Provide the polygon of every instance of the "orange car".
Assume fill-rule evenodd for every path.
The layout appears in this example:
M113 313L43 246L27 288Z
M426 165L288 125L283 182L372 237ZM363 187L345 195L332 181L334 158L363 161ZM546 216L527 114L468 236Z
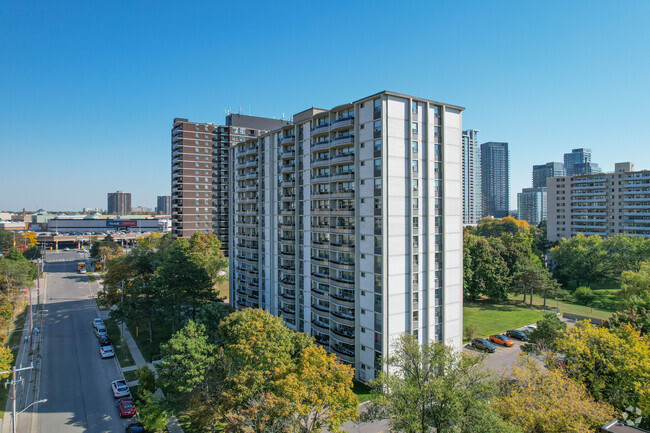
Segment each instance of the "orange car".
M506 337L506 336L501 334L497 334L495 335L490 335L488 339L490 342L501 345L509 347L513 346L514 342Z

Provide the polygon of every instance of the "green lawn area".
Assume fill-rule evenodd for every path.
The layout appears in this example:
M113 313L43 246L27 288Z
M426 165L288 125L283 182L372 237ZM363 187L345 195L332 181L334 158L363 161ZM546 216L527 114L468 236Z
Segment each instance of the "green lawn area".
M96 281L96 279L92 273L87 273L88 278L90 283L95 283Z
M144 320L137 322L133 321L127 322L127 326L133 337L144 358L147 362L151 362L153 357L158 357L160 354L160 344L168 341L172 334L172 326L170 321L162 321L154 320L152 325L153 331L153 341L149 342L149 334L148 323Z
M26 309L23 306L23 311L15 315L12 325L8 328L8 335L7 346L12 349L13 360L11 364L12 368L14 366L22 336L23 329L27 313ZM9 387L0 387L0 418L4 419L5 415L5 409L8 398Z
M535 323L543 317L543 313L534 309L531 309L515 301L508 301L504 303L491 303L482 299L481 301L464 301L463 318L463 326L474 324L478 326L480 336L485 337L491 334L504 332L508 329L513 329Z
M364 384L360 382L356 381L352 382L354 383L353 391L357 396L359 403L362 403L367 401L370 400L370 394L371 388Z
M227 279L225 281L217 282L216 287L217 293L220 298L224 298L227 302L229 295L229 283Z
M109 318L104 320L106 326L113 346L120 365L121 367L125 367L135 365L135 362L126 344L122 339L119 326L115 320Z
M606 319L611 316L611 312L606 311L595 308L552 299L547 299L547 307L557 309L562 313L566 312L567 313L580 315L600 319ZM533 305L539 308L542 308L543 302L543 298L539 296L533 296ZM511 300L517 300L519 304L523 306L521 302L522 297L519 295L515 297L511 296ZM527 299L527 306L528 304L529 300Z
M124 377L127 382L137 380L137 378L135 370L131 371L127 371L123 372Z

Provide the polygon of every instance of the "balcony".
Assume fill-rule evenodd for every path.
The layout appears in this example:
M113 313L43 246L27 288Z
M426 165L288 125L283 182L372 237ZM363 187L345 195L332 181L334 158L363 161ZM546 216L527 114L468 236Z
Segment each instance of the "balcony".
M348 280L334 277L330 277L329 281L331 285L334 285L341 288L350 289L354 289L355 285L354 281L352 280Z
M329 325L328 325L323 322L315 320L311 321L313 327L318 331L324 333L328 333L329 331Z
M322 167L331 165L330 164L330 158L328 157L320 157L322 158L317 158L312 160L311 163L311 167L314 168Z
M295 178L290 178L292 179L284 179L279 182L279 186L282 187L293 187L295 184Z
M341 341L342 342L353 345L355 344L355 337L354 333L343 329L340 329L339 327L335 327L330 330L335 334L335 338Z
M333 241L329 243L333 249L337 251L346 252L354 252L354 247L355 249L354 243L344 242Z
M328 199L330 195L330 192L327 190L322 190L318 191L319 190L312 192L311 197L311 198L316 199Z
M329 277L325 275L314 274L313 273L311 277L313 281L314 281L326 284L330 283L329 282Z
M315 255L311 256L311 262L317 262L317 263L326 265L329 261L329 257L325 256L322 256Z
M331 349L336 353L341 360L347 363L354 364L355 360L355 356L354 351L345 348L335 343L330 345Z
M327 149L330 147L330 141L328 140L323 140L325 141L320 141L312 143L311 147L311 151L314 152Z
M354 162L354 152L346 152L348 153L343 153L335 155L331 157L332 164L337 164L350 163Z
M348 116L350 117L346 117L338 119L332 122L330 127L330 131L335 131L347 128L354 126L354 116Z
M331 175L330 180L333 181L353 181L355 175L353 171L351 172L338 172Z
M280 158L283 159L294 159L295 157L295 151L293 150L288 150L280 152Z
M279 140L279 141L281 145L295 143L295 135L291 135L283 137Z
M312 225L311 227L311 231L317 233L329 233L330 227L329 229L329 225Z
M286 173L290 173L295 172L295 164L285 164L280 166L280 172L284 174Z
M329 123L325 123L314 126L312 129L311 127L311 132L312 136L319 135L317 134L329 133Z
M354 189L352 188L342 188L334 191L330 193L330 198L335 199L350 199L354 198Z
M349 134L351 135L346 135L337 137L332 139L331 141L332 143L332 147L348 146L354 144L354 138L355 138L354 134Z
M317 208L313 208L310 210L312 214L328 214L330 213L330 209L326 207L321 207Z
M289 259L294 259L295 257L295 251L292 251L288 250L286 251L280 251L279 255L284 258Z
M286 307L282 307L279 309L283 316L283 317L286 316L291 318L295 318L295 310L290 310L290 309Z
M349 326L355 326L355 319L353 315L346 314L336 310L331 310L330 313L330 317L335 321L340 324L346 325Z
M353 270L355 269L355 265L354 261L346 261L334 260L330 260L330 266L336 269L343 270Z
M354 308L355 304L355 301L353 297L351 298L347 296L342 295L341 293L336 292L334 293L330 293L330 300L334 303L338 305L343 307Z
M317 310L318 312L325 313L325 314L329 313L329 307L322 305L321 305L316 302L311 304L312 310Z
M281 201L286 202L291 201L295 201L295 194L281 194L280 199Z
M353 225L341 225L339 226L331 226L330 232L332 233L339 234L354 234L354 230L355 230Z

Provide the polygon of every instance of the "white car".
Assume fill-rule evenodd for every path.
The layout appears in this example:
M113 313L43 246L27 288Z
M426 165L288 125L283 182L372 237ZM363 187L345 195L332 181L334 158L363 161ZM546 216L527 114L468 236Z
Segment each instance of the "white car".
M86 269L82 269L80 270L79 271L80 274L85 274L87 273Z
M130 391L126 381L127 380L121 379L120 380L116 380L111 383L111 386L114 397L117 398L125 397L130 395Z
M116 356L113 347L110 345L106 346L101 346L100 349L100 354L103 359L112 357Z
M529 325L525 327L524 328L524 332L531 332L537 329L537 325L535 324L531 324L533 325Z
M100 325L104 326L104 323L102 319L100 318L94 318L92 324L94 328L95 328Z

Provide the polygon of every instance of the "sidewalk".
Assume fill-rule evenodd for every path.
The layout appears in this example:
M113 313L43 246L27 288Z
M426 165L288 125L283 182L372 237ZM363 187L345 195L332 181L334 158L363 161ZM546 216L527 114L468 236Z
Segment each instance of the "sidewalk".
M156 369L153 363L147 363L137 345L132 335L126 326L124 326L122 337L126 342L128 348L135 362L135 366L132 366L121 368L122 372L135 370L143 365L146 365L158 376ZM167 426L169 433L184 433L176 417L172 415L169 419ZM99 310L102 319L105 319L109 317L109 310ZM100 275L96 273L92 273L96 279L96 283L100 288L102 280ZM137 385L137 381L129 382L129 386ZM112 309L116 308L114 305Z

